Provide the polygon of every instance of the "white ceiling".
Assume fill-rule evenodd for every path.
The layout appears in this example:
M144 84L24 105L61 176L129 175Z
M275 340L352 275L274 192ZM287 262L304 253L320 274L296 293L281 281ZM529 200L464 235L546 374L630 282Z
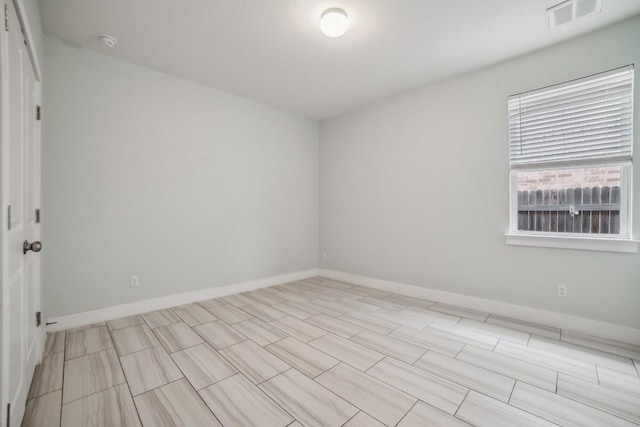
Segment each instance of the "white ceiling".
M72 43L316 119L326 119L384 97L541 48L594 30L640 13L640 0L605 0L603 13L548 32L545 10L561 0L204 0L39 0L45 32ZM332 40L319 31L319 16L328 7L342 7L350 16L350 28L345 36ZM114 49L108 49L97 40L101 32L113 35L120 41Z

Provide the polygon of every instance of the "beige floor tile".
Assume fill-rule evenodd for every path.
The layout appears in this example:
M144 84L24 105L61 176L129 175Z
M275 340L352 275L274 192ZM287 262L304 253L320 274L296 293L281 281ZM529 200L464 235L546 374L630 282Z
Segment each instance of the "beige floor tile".
M111 320L107 322L110 331L111 331L128 327L133 326L144 324L145 322L141 315L134 315Z
M594 364L573 359L547 351L502 341L495 347L494 352L500 354L548 368L557 371L580 377L597 383L597 378L596 369Z
M313 325L345 338L351 337L365 330L364 328L355 324L324 314L320 314L310 318L305 321Z
M287 302L303 303L308 301L310 299L309 298L297 292L290 291L286 290L283 290L278 293L278 297L279 296ZM277 304L272 305L275 306L279 304Z
M462 320L462 317L433 310L431 308L427 309L416 307L410 307L412 306L403 309L401 313L405 316L424 322L429 322L430 325L435 324L439 324L452 326L458 323Z
M37 368L26 407L24 425L141 425L134 399L146 425L218 425L221 419L225 425L379 427L384 424L405 427L428 425L467 426L471 424L481 426L525 425L620 426L640 425L640 346L560 330L532 323L400 295L325 278L316 277L262 289L93 324L48 335L43 351L45 363Z
M113 347L113 343L107 326L103 326L80 330L73 332L67 332L66 337L65 356L65 360L69 360L74 358L83 356L105 350Z
M305 307L309 307L313 309L317 310L324 314L335 317L339 317L344 315L354 310L351 306L341 304L338 300L332 301L328 301L317 299L314 300L311 300L304 304Z
M462 361L444 356L434 352L429 352L413 364L417 367L433 374L457 383L463 386L474 390L504 402L508 402L510 395L515 383L514 379L505 376L476 366Z
M200 391L200 395L223 425L228 426L283 427L292 423L294 419L256 386L239 373L208 387Z
M296 338L301 341L306 342L312 340L328 333L329 332L297 318L290 316L286 316L269 323L287 334Z
M220 350L220 354L231 363L234 367L247 376L250 380L256 384L260 383L290 368L291 367L281 360L251 341L248 340L241 343L230 346Z
M233 324L232 327L259 345L264 346L275 342L287 337L287 334L265 322L255 319L251 319Z
M213 298L215 299L211 299L200 301L196 303L209 311L210 308L220 306L225 304L223 300L220 298Z
M417 318L417 316L409 316L404 314L399 310L394 310L383 308L382 309L372 313L373 316L391 323L409 327L420 330L432 323L434 319L431 319L437 315L444 316L443 314L432 312L430 312L430 316L422 315Z
M640 346L602 338L591 336L585 334L569 331L563 331L561 340L564 342L570 343L584 347L590 348L604 352L611 353L622 357L640 360Z
M263 383L259 387L264 391L277 403L302 424L307 427L336 427L341 426L358 412L358 409L333 393L294 369L291 369Z
M338 299L339 295L331 295L318 289L306 289L299 292L310 299L310 301L319 300L317 299L328 301L334 301Z
M445 338L438 334L434 334L428 327L424 330L418 330L409 327L403 326L390 333L390 335L394 337L415 345L421 348L427 349L450 357L454 357L461 351L465 344L460 342Z
M219 319L228 324L231 324L239 322L250 319L252 317L246 313L238 308L229 304L221 304L221 305L205 307L206 309Z
M546 426L550 427L555 425L543 419L535 416L529 413L471 390L455 415L457 417L478 427L507 427L520 426L524 427L531 426Z
M22 427L60 427L61 406L62 390L57 390L55 391L27 401L25 411L25 415L22 423Z
M48 333L45 343L45 347L43 353L43 357L49 356L54 353L63 352L65 349L65 339L66 331L59 331L57 332Z
M417 399L358 370L343 364L339 364L316 378L315 381L322 385L347 401L389 426L395 426L413 406L417 401Z
M258 290L256 291L247 292L247 296L254 302L270 305L277 304L286 301L284 298L279 297L277 293L271 293Z
M221 321L215 321L196 326L192 329L198 334L208 343L217 350L219 350L226 347L246 340L246 337Z
M255 303L253 304L241 307L240 309L252 316L265 322L267 322L281 318L285 316L286 314L280 311L265 304L259 303Z
M368 312L352 312L349 313L340 317L340 319L344 320L370 330L381 333L386 334L401 327L400 324L379 318Z
M384 298L385 300L393 302L398 304L403 305L420 308L427 309L435 304L435 302L423 299L405 296L397 294L393 294Z
M541 389L518 381L513 391L509 404L556 424L567 427L633 426L634 424L623 419L559 395Z
M64 353L60 352L43 358L41 364L36 367L29 392L27 397L30 399L61 389L63 385L63 375Z
M640 398L640 376L628 375L609 368L598 366L597 368L599 381L600 385L632 395Z
M635 396L622 392L601 386L597 384L564 374L560 373L558 377L557 390L557 394L599 409L618 416L629 421L640 424L640 397Z
M494 315L492 314L487 318L486 323L502 326L507 328L553 339L560 340L560 329L550 327L538 324L520 320Z
M480 321L464 318L456 325L459 327L482 334L491 336L518 344L527 345L531 336L529 333L518 331L497 325L490 324Z
M348 298L340 298L339 301L344 305L351 307L353 312L371 312L375 311L380 310L381 307L376 305L370 304L357 299L358 297Z
M67 329L66 332L69 333L78 331L102 326L106 326L106 322L96 322L98 323L93 323L80 326L73 328Z
M323 352L300 341L292 337L290 337L276 343L266 346L267 350L292 367L311 378L314 378L339 363L339 361Z
M179 379L183 376L180 370L166 352L161 346L157 346L150 349L140 351L121 357L121 361L131 392L134 396Z
M170 353L200 344L204 342L201 337L190 328L186 323L181 322L159 327L153 331L164 348Z
M303 304L295 302L287 302L273 305L273 307L286 314L302 320L306 319L315 315L320 314L318 310L313 309L309 307L305 307Z
M104 351L69 360L65 363L63 403L67 403L125 382L125 378L117 355L115 349L110 349Z
M188 325L192 327L199 324L205 323L216 320L218 319L212 314L200 305L194 303L180 306L173 308L173 312L179 317Z
M123 426L121 427L141 426L139 418L128 388L126 384L121 384L116 386L88 396L62 406L62 416L61 427L77 427L81 426L104 427Z
M489 315L489 313L482 312L466 308L453 306L445 304L437 303L429 307L430 311L431 310L456 316L471 319L482 322L484 322Z
M430 330L437 330L445 333L451 339L480 348L492 351L499 341L499 338L455 325L436 323L431 323L427 329Z
M160 345L160 343L147 325L137 325L112 331L112 334L115 346L119 356L121 356Z
M170 309L165 309L144 313L143 312L142 316L150 328L153 329L158 327L180 322L180 318L175 315Z
M555 393L557 376L556 371L506 356L493 352L477 348L469 345L464 348L455 358L487 370L492 371L541 388Z
M419 401L400 422L396 427L418 427L431 426L454 427L471 427L471 425L432 406Z
M199 390L203 388L216 383L239 372L212 348L206 343L171 354L171 356L175 362L195 389Z
M249 297L247 293L241 293L239 294L230 295L223 297L219 298L226 303L230 304L236 307L241 307L245 305L254 304L252 303L258 302Z
M310 345L328 354L345 363L362 371L367 370L385 357L383 354L345 339L332 334L327 334L319 338L309 342Z
M369 415L364 412L360 411L345 424L344 423L344 427L384 427L384 424Z
M595 349L573 344L568 342L554 340L542 337L532 336L528 345L529 347L551 352L555 354L582 361L610 368L628 374L633 375L638 374L631 359Z
M413 396L449 414L453 415L467 394L468 389L455 383L402 362L390 358L386 358L367 371L368 374Z
M353 336L350 340L384 354L410 364L413 363L425 353L426 349L419 347L415 345L391 336L377 333L377 332L367 330L357 335Z
M134 397L140 417L144 426L178 426L182 427L205 426L222 426L200 397L184 378Z

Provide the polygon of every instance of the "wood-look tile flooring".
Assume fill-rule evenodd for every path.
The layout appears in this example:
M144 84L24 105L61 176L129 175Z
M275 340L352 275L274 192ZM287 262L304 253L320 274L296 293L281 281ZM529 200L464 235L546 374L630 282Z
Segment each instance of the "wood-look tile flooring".
M42 364L38 366L31 386L23 426L350 426L551 426L640 426L640 347L372 289L318 277L278 286L114 320L48 335Z

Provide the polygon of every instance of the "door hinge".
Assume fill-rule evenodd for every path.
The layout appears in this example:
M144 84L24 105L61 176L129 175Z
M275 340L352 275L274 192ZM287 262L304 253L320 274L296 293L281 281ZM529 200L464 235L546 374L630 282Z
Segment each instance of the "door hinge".
M36 106L36 120L41 120L41 106Z
M41 311L37 311L39 312L36 312L36 327L39 327L41 324Z
M40 209L35 209L35 221L36 223L40 223L41 221L41 213Z
M9 15L8 6L6 3L4 6L4 15L5 31L9 32Z
M11 230L11 205L8 205L7 214L7 224L8 230Z

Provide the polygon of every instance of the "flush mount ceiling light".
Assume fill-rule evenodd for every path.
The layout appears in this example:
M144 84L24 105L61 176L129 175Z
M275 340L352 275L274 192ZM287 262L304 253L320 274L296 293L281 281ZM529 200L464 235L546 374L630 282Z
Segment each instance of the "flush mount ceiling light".
M321 30L326 36L336 38L334 37L339 37L346 33L349 24L346 12L344 10L337 8L331 8L324 11L321 16L320 25Z
M104 44L110 48L113 48L118 43L117 39L111 36L104 34L99 37L99 38Z

